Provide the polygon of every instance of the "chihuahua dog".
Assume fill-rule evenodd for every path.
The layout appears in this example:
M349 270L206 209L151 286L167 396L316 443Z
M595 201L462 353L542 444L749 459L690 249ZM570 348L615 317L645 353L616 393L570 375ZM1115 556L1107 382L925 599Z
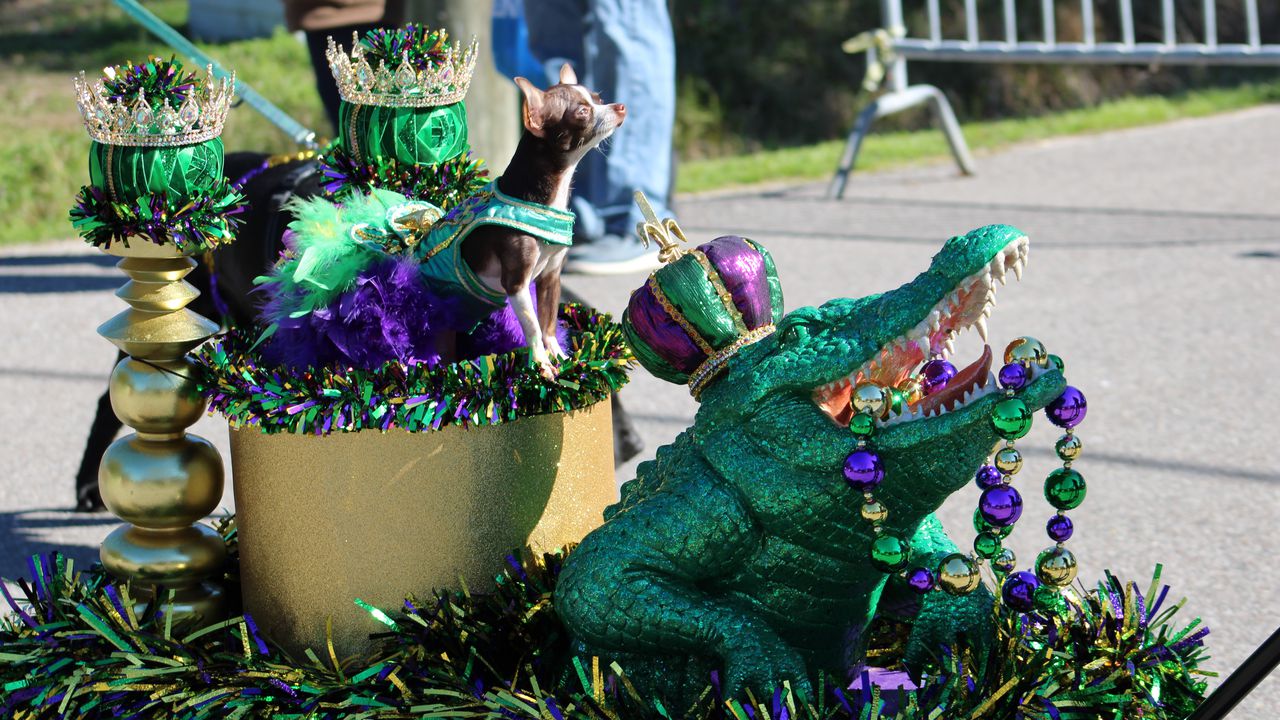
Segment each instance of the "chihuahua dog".
M523 133L515 153L496 184L498 191L515 200L567 211L573 174L579 161L623 123L627 111L622 103L604 103L599 95L580 85L573 69L566 63L560 70L559 83L542 92L525 78L514 79L523 94ZM569 247L546 243L520 230L498 225L486 225L473 230L460 249L464 260L480 281L494 291L504 293L519 321L532 356L548 377L553 372L551 359L564 356L555 334L560 296L560 273ZM536 313L528 290L531 282L536 284Z

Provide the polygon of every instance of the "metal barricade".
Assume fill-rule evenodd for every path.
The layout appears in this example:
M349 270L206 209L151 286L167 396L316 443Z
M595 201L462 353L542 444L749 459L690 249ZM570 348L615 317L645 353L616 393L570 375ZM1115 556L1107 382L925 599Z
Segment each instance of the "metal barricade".
M905 30L903 0L880 0L886 33L880 33L881 42L858 43L858 50L866 49L868 67L885 65L888 91L873 100L858 116L829 189L829 197L841 198L863 141L876 119L929 102L962 174L974 174L973 161L951 106L942 91L931 85L909 85L907 78L907 60L1027 63L1100 64L1257 65L1280 65L1280 44L1262 43L1257 0L1232 0L1243 8L1245 19L1245 43L1219 43L1216 0L1182 0L1182 6L1198 2L1204 18L1201 42L1180 41L1175 30L1176 0L1136 0L1140 2L1160 2L1161 42L1138 42L1135 37L1134 0L1118 0L1119 41L1099 41L1093 0L1040 0L1041 39L1030 40L1018 38L1016 0L1002 0L1003 38L981 39L977 0L964 0L964 39L943 38L940 0L923 0L928 37L911 37ZM1078 6L1082 41L1058 42L1056 9L1060 5Z

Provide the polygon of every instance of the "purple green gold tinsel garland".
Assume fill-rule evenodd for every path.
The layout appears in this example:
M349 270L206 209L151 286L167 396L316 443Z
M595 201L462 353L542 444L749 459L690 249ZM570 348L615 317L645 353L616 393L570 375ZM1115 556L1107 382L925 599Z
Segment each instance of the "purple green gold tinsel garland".
M70 212L72 224L87 243L96 247L104 247L117 240L127 246L131 237L140 237L157 244L172 243L182 252L189 255L210 250L234 240L234 234L239 222L234 216L242 211L243 196L224 179L193 200L175 200L162 191L142 195L133 203L113 202L102 189L92 186L82 187Z
M439 164L420 165L400 162L393 158L379 156L373 163L360 163L343 149L338 143L320 156L320 167L325 179L324 189L328 194L339 196L349 191L366 192L378 188L393 190L413 199L426 201L447 210L481 189L490 181L483 160L474 158L470 151Z
M200 389L209 402L209 408L224 414L232 427L254 426L266 433L284 432L317 434L398 427L413 432L432 431L448 425L492 425L527 416L582 409L600 401L625 384L632 357L617 324L609 316L575 304L565 304L560 315L568 327L571 347L554 381L541 376L525 349L429 368L424 365L406 366L393 361L373 370L342 368L310 368L304 371L264 366L252 346L258 334L254 328L234 330L198 351Z
M321 648L301 658L286 657L248 615L198 630L170 621L162 605L135 612L128 585L114 584L98 566L80 574L58 554L31 558L31 581L19 581L21 601L2 591L11 614L0 623L0 717L26 718L261 718L311 720L476 717L570 720L630 720L634 718L876 720L1094 720L1115 719L1178 720L1187 716L1203 697L1203 629L1170 625L1181 601L1161 611L1169 588L1159 589L1159 568L1147 594L1108 575L1093 591L1078 590L1072 612L1046 617L1000 610L990 662L981 666L970 647L942 648L917 689L884 692L864 679L852 687L821 677L816 698L799 698L782 688L769 697L723 698L716 674L693 707L665 707L660 698L639 696L619 664L574 656L550 601L565 553L538 556L508 557L505 569L484 594L437 592L421 601L410 596L398 609L379 610L354 597L353 601L386 627L368 657L339 658ZM900 645L872 648L876 660L890 669ZM234 523L225 521L220 529L230 548L235 546ZM904 637L891 631L874 637Z
M138 65L127 64L116 68L108 68L108 74L102 81L108 97L112 102L133 101L143 97L152 107L157 108L167 103L174 108L180 108L196 85L196 77L194 73L183 71L182 63L176 60L176 55L167 60L153 56L145 63Z

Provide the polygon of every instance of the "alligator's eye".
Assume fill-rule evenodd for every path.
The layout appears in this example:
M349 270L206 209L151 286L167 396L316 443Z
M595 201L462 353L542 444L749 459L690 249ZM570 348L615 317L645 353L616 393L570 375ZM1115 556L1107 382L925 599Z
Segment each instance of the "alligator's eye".
M792 323L783 330L783 338L785 342L792 343L801 342L807 339L809 335L809 327L803 323Z

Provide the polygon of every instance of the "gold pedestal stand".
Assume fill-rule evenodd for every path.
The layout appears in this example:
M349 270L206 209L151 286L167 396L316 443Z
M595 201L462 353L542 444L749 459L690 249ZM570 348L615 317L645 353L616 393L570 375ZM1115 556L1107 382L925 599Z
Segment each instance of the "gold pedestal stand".
M217 331L217 324L185 308L200 293L183 279L196 265L173 245L157 245L138 239L126 247L117 241L106 248L106 253L124 258L116 265L132 279L115 293L131 306L99 327L97 332L128 354L112 371L109 388L113 410L122 422L137 431L116 441L105 452L99 470L99 488L106 507L128 523L109 534L99 550L102 563L113 576L133 583L133 595L141 607L159 590L161 604L177 619L193 619L206 625L225 616L228 597L218 581L226 561L225 545L217 532L198 521L213 511L221 499L224 481L223 463L217 449L207 440L184 431L204 413L205 403L197 392L189 352Z

